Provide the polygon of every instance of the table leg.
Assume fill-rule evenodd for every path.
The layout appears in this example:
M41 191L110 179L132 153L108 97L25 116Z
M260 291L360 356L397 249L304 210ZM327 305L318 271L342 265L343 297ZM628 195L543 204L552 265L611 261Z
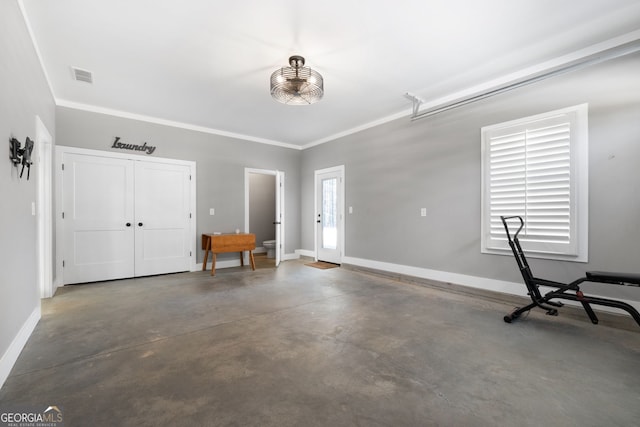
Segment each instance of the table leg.
M207 248L205 251L205 253L202 267L202 271L205 271L206 269L208 258L209 253L209 249Z
M211 276L215 276L215 272L216 260L216 253L212 252L212 263Z
M209 252L211 247L211 238L209 237L206 242L205 247L205 254L202 269L202 271L206 271L206 267L208 259Z
M249 251L250 261L252 269L253 270L255 271L255 265L254 256L252 251Z
M244 266L243 252L242 251L238 253L240 253L240 258L241 266Z

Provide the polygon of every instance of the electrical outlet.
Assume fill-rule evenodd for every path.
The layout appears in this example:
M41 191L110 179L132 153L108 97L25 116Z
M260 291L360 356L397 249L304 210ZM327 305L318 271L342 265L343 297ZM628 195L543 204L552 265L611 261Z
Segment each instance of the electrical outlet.
M353 207L351 206L349 206L348 210L349 214L352 214L353 212Z
M215 216L215 210L214 208L210 208L209 213L209 215L213 216L214 214Z

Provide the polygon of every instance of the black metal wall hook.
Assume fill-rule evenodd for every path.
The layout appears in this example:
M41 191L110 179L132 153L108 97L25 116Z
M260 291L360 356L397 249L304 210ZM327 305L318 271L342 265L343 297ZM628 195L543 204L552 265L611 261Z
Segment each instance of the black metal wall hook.
M10 141L10 159L12 162L14 166L16 166L21 163L21 158L20 160L21 153L20 146L21 148L21 143L15 138L11 138Z
M34 142L28 137L26 139L24 148L20 148L22 144L15 138L10 138L10 159L14 166L17 168L19 164L22 164L22 168L20 174L20 178L22 178L24 171L25 167L27 167L28 174L27 175L27 180L29 180L30 174L30 168L33 163L31 157L33 150L34 146Z

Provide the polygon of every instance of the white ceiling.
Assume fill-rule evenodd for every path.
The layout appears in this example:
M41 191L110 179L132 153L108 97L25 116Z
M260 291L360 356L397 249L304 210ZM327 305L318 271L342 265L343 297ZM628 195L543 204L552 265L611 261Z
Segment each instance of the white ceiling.
M541 63L597 51L599 47L640 39L640 0L325 0L317 3L300 0L20 0L57 104L188 127L260 141L306 147L381 121L411 113L411 102L402 96L407 92L418 95L429 105L436 105L463 92L508 81L511 75L524 76ZM287 106L274 101L269 94L269 76L275 69L287 65L290 54L304 55L307 64L321 73L325 81L325 99L310 106ZM78 82L72 78L71 65L93 72L94 84Z

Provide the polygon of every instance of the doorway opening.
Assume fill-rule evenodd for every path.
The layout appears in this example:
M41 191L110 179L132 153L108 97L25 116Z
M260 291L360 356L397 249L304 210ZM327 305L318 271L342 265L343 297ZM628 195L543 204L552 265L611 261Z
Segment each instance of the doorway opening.
M278 267L282 258L284 237L284 174L282 171L245 168L245 232L256 234L256 249L254 255L257 268Z
M344 251L344 165L315 171L315 227L315 237L316 261L322 261L341 265Z

